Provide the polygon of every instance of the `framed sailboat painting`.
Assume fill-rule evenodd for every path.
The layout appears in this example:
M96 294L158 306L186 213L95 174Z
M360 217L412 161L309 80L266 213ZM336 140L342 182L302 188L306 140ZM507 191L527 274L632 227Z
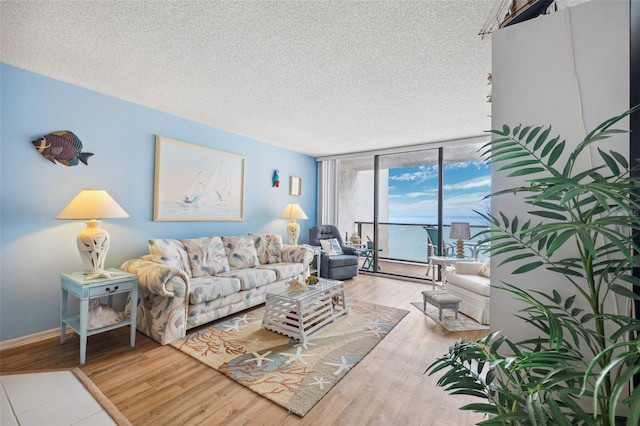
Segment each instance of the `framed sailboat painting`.
M157 135L156 140L154 204L153 221L244 221L244 178L245 158L238 155Z

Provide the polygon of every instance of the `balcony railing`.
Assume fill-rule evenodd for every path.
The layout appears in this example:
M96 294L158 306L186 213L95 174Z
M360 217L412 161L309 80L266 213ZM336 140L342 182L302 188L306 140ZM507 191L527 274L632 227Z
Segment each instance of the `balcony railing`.
M428 236L425 227L433 227L437 228L437 224L429 223L411 223L379 222L378 248L382 249L378 255L379 259L402 262L421 263L427 264L429 255L428 248ZM483 248L477 246L477 238L465 241L465 256L477 258L484 261L488 255ZM373 222L356 221L357 231L363 244L373 239ZM450 225L443 225L444 242L445 246L449 244L456 246L456 240L448 239ZM482 230L486 230L488 226L471 225L471 233L472 237Z

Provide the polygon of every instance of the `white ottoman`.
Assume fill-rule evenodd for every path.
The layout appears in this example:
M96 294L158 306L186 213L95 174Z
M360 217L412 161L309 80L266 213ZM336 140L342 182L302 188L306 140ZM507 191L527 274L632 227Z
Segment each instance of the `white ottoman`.
M458 310L461 299L458 297L445 292L433 290L427 290L422 292L424 304L423 310L426 312L426 307L427 303L431 304L439 309L439 320L442 321L442 309L453 309L455 312L455 318L458 319Z

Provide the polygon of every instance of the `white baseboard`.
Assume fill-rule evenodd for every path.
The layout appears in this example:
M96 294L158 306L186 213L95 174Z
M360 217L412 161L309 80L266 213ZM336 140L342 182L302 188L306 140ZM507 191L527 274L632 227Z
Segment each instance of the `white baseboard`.
M60 327L53 329L29 335L13 339L0 342L0 351L40 341L55 337L60 338ZM67 337L74 333L68 326L66 333Z

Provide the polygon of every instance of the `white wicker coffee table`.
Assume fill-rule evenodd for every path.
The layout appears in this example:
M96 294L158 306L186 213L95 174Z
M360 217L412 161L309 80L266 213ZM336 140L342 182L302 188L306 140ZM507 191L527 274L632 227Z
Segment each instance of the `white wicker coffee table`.
M263 328L303 341L323 327L348 313L344 292L344 283L340 281L321 279L318 283L303 290L284 289L266 294L265 314L262 323Z

